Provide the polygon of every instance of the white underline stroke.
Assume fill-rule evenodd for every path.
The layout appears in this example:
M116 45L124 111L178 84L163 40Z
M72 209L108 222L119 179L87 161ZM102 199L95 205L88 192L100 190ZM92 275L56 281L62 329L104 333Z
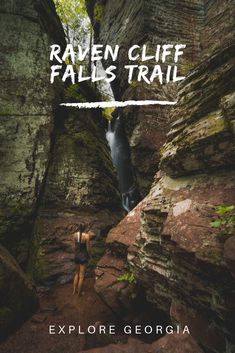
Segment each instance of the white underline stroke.
M89 109L96 108L100 108L121 107L131 106L152 105L176 105L178 101L169 101L149 100L142 100L144 101L138 100L129 100L127 101L117 101L93 102L73 103L61 103L60 105L62 106L80 108L80 109L85 108Z

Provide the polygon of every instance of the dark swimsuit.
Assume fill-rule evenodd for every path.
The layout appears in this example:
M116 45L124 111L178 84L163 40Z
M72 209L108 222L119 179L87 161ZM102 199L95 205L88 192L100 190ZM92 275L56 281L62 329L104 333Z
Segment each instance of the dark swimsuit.
M87 264L89 260L89 255L87 249L87 242L82 242L81 240L82 236L81 233L78 233L77 240L75 248L75 255L74 260L76 264Z

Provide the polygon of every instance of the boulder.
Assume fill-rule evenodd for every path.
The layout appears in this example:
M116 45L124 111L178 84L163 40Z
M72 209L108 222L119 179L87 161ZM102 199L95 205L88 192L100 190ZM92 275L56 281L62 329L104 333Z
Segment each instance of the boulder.
M136 289L134 283L131 283L123 278L124 275L131 276L130 271L127 265L127 256L129 247L135 242L136 236L140 227L140 215L143 205L142 201L138 206L131 211L121 222L108 233L105 244L106 248L106 253L97 264L95 272L96 274L96 283L95 288L97 292L108 306L119 316L124 315L130 311L133 306L133 300L132 296L136 294Z
M215 207L223 204L232 205L235 197L235 173L230 171L204 175L190 176L173 179L168 176L164 176L153 185L142 212L140 230L136 240L136 244L130 248L128 257L131 268L137 279L145 289L148 301L158 308L170 314L173 321L188 326L193 337L208 350L214 352L226 352L227 345L233 347L234 307L235 299L234 295L235 281L231 274L233 262L231 253L228 249L229 243L232 250L233 237L228 239L225 244L221 237L222 229L212 227L211 223L215 218Z
M15 260L4 247L0 246L0 339L4 338L9 333L23 321L28 318L33 311L36 310L38 302L37 300L36 293L32 285Z
M203 353L203 351L193 338L193 337L187 334L178 334L174 333L173 335L166 335L152 344L151 347L153 353Z
M176 334L167 335L151 344L148 344L138 339L134 338L129 338L127 343L112 344L104 347L96 348L84 351L80 351L79 353L130 353L134 352L139 353L196 353L203 353L202 349L198 346L194 339L190 335Z
M225 241L224 246L224 259L227 266L231 272L234 278L235 276L235 236L231 236Z

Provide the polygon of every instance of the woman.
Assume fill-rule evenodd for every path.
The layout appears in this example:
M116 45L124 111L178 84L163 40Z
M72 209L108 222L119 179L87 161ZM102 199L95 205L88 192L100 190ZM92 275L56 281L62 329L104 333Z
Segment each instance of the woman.
M72 236L74 252L75 252L74 260L76 265L76 272L74 277L73 286L73 293L74 295L77 290L78 295L80 295L84 280L86 266L88 263L90 255L90 236L89 232L85 233L85 226L84 224L80 224L78 228L78 231L73 234Z

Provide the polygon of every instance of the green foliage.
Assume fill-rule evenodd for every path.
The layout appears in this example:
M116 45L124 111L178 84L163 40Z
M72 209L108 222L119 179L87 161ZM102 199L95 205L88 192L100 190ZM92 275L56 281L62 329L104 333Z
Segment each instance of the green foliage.
M221 206L217 206L216 209L215 213L219 215L222 215L226 213L230 212L234 210L234 205L227 206L225 205L219 205Z
M110 120L112 119L112 113L113 113L115 109L114 107L109 107L111 108L104 108L102 112L102 115L105 119Z
M63 25L65 32L67 41L73 45L80 44L85 45L90 35L92 29L90 21L87 12L86 7L85 0L54 0L55 5L57 13Z
M133 88L136 88L138 84L139 83L135 80L133 80L130 82L130 86Z
M221 230L221 232L219 235L220 240L224 240L233 235L235 227L235 206L233 205L220 205L215 208L216 219L211 222L210 224L213 228L217 228Z
M130 273L127 273L117 278L117 281L126 281L130 284L136 284L137 282L135 277L134 274L129 272Z
M128 283L128 289L126 293L125 291L125 296L132 300L134 300L137 296L137 286L136 288L137 281L133 273L131 272L127 272L129 273L126 273L117 278L118 283L119 282L123 282L123 281Z

